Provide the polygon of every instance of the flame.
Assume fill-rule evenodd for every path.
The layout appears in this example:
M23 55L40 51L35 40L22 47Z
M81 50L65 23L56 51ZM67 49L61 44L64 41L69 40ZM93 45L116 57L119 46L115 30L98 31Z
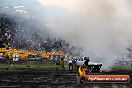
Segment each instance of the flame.
M80 66L79 69L79 76L85 76L85 69Z

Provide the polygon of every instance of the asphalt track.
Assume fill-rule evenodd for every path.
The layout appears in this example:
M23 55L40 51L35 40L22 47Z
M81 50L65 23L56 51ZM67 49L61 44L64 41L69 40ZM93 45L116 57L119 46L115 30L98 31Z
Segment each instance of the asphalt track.
M31 70L29 71L12 71L14 72L6 71L1 71L0 74L0 88L132 88L132 81L129 82L131 83L122 84L102 84L104 83L100 84L79 84L76 80L76 72L62 71L54 71L56 70L49 71L47 70L43 71L39 71ZM132 71L112 71L106 72L105 71L98 73L93 73L96 74L126 74L130 75L131 79L132 77ZM92 72L91 74L93 74Z

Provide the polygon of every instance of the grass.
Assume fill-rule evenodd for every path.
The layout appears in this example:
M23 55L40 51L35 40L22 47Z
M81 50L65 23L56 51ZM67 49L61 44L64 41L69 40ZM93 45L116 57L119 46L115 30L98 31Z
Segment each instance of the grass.
M132 66L119 65L117 66L113 66L112 69L117 70L132 70Z
M9 71L14 70L14 71L17 70L25 70L30 68L33 69L42 70L40 69L46 70L50 70L58 68L59 66L54 65L56 64L49 63L45 63L41 64L43 63L39 64L40 63L35 64L31 63L25 64L6 64L0 63L0 71L3 70L1 71L6 70L8 69ZM128 70L132 70L132 66L118 65L119 66L114 66L113 65L112 70L126 70L124 71ZM65 65L66 68L68 68L68 65Z
M0 70L6 70L4 69L13 70L18 70L18 69L20 70L24 69L28 69L29 67L29 65L30 65L30 68L36 69L40 70L38 69L55 69L57 66L55 64L47 63L46 64L27 64L28 65L24 64L0 64Z

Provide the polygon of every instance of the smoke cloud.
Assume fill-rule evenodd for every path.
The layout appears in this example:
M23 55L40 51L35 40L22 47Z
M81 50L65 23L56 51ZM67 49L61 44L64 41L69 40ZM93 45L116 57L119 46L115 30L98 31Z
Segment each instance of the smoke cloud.
M46 30L49 35L49 36L56 37L60 37L64 39L70 43L75 46L83 49L82 55L83 53L83 55L91 57L91 61L96 62L102 62L104 63L103 68L106 69L114 63L122 54L126 54L127 53L126 49L129 45L128 41L131 40L132 36L132 4L131 0L112 0L108 1L104 0L65 0L61 2L63 3L59 3L59 0L53 0L57 2L55 3L49 4L45 4L45 1L49 1L47 0L15 0L9 1L3 0L1 4L1 8L6 7L6 8L10 6L12 7L21 6L21 9L15 8L13 9L18 9L14 12L20 12L24 14L25 15L19 14L15 14L22 17L22 19L24 18L29 19L27 20L33 19L38 23L37 28L41 29L41 31L45 31ZM6 12L10 15L10 10ZM16 2L15 3L14 5L12 1ZM49 3L53 1L51 0L50 1Z

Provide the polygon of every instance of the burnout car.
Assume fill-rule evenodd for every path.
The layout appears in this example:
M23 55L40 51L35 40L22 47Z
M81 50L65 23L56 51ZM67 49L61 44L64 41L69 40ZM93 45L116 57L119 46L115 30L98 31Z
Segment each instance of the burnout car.
M73 61L69 61L69 70L73 70L73 66L76 65L77 67L81 66L87 68L88 71L93 72L99 72L102 65L102 63L94 63L90 61L88 57L84 57L80 58L75 58L71 60Z

